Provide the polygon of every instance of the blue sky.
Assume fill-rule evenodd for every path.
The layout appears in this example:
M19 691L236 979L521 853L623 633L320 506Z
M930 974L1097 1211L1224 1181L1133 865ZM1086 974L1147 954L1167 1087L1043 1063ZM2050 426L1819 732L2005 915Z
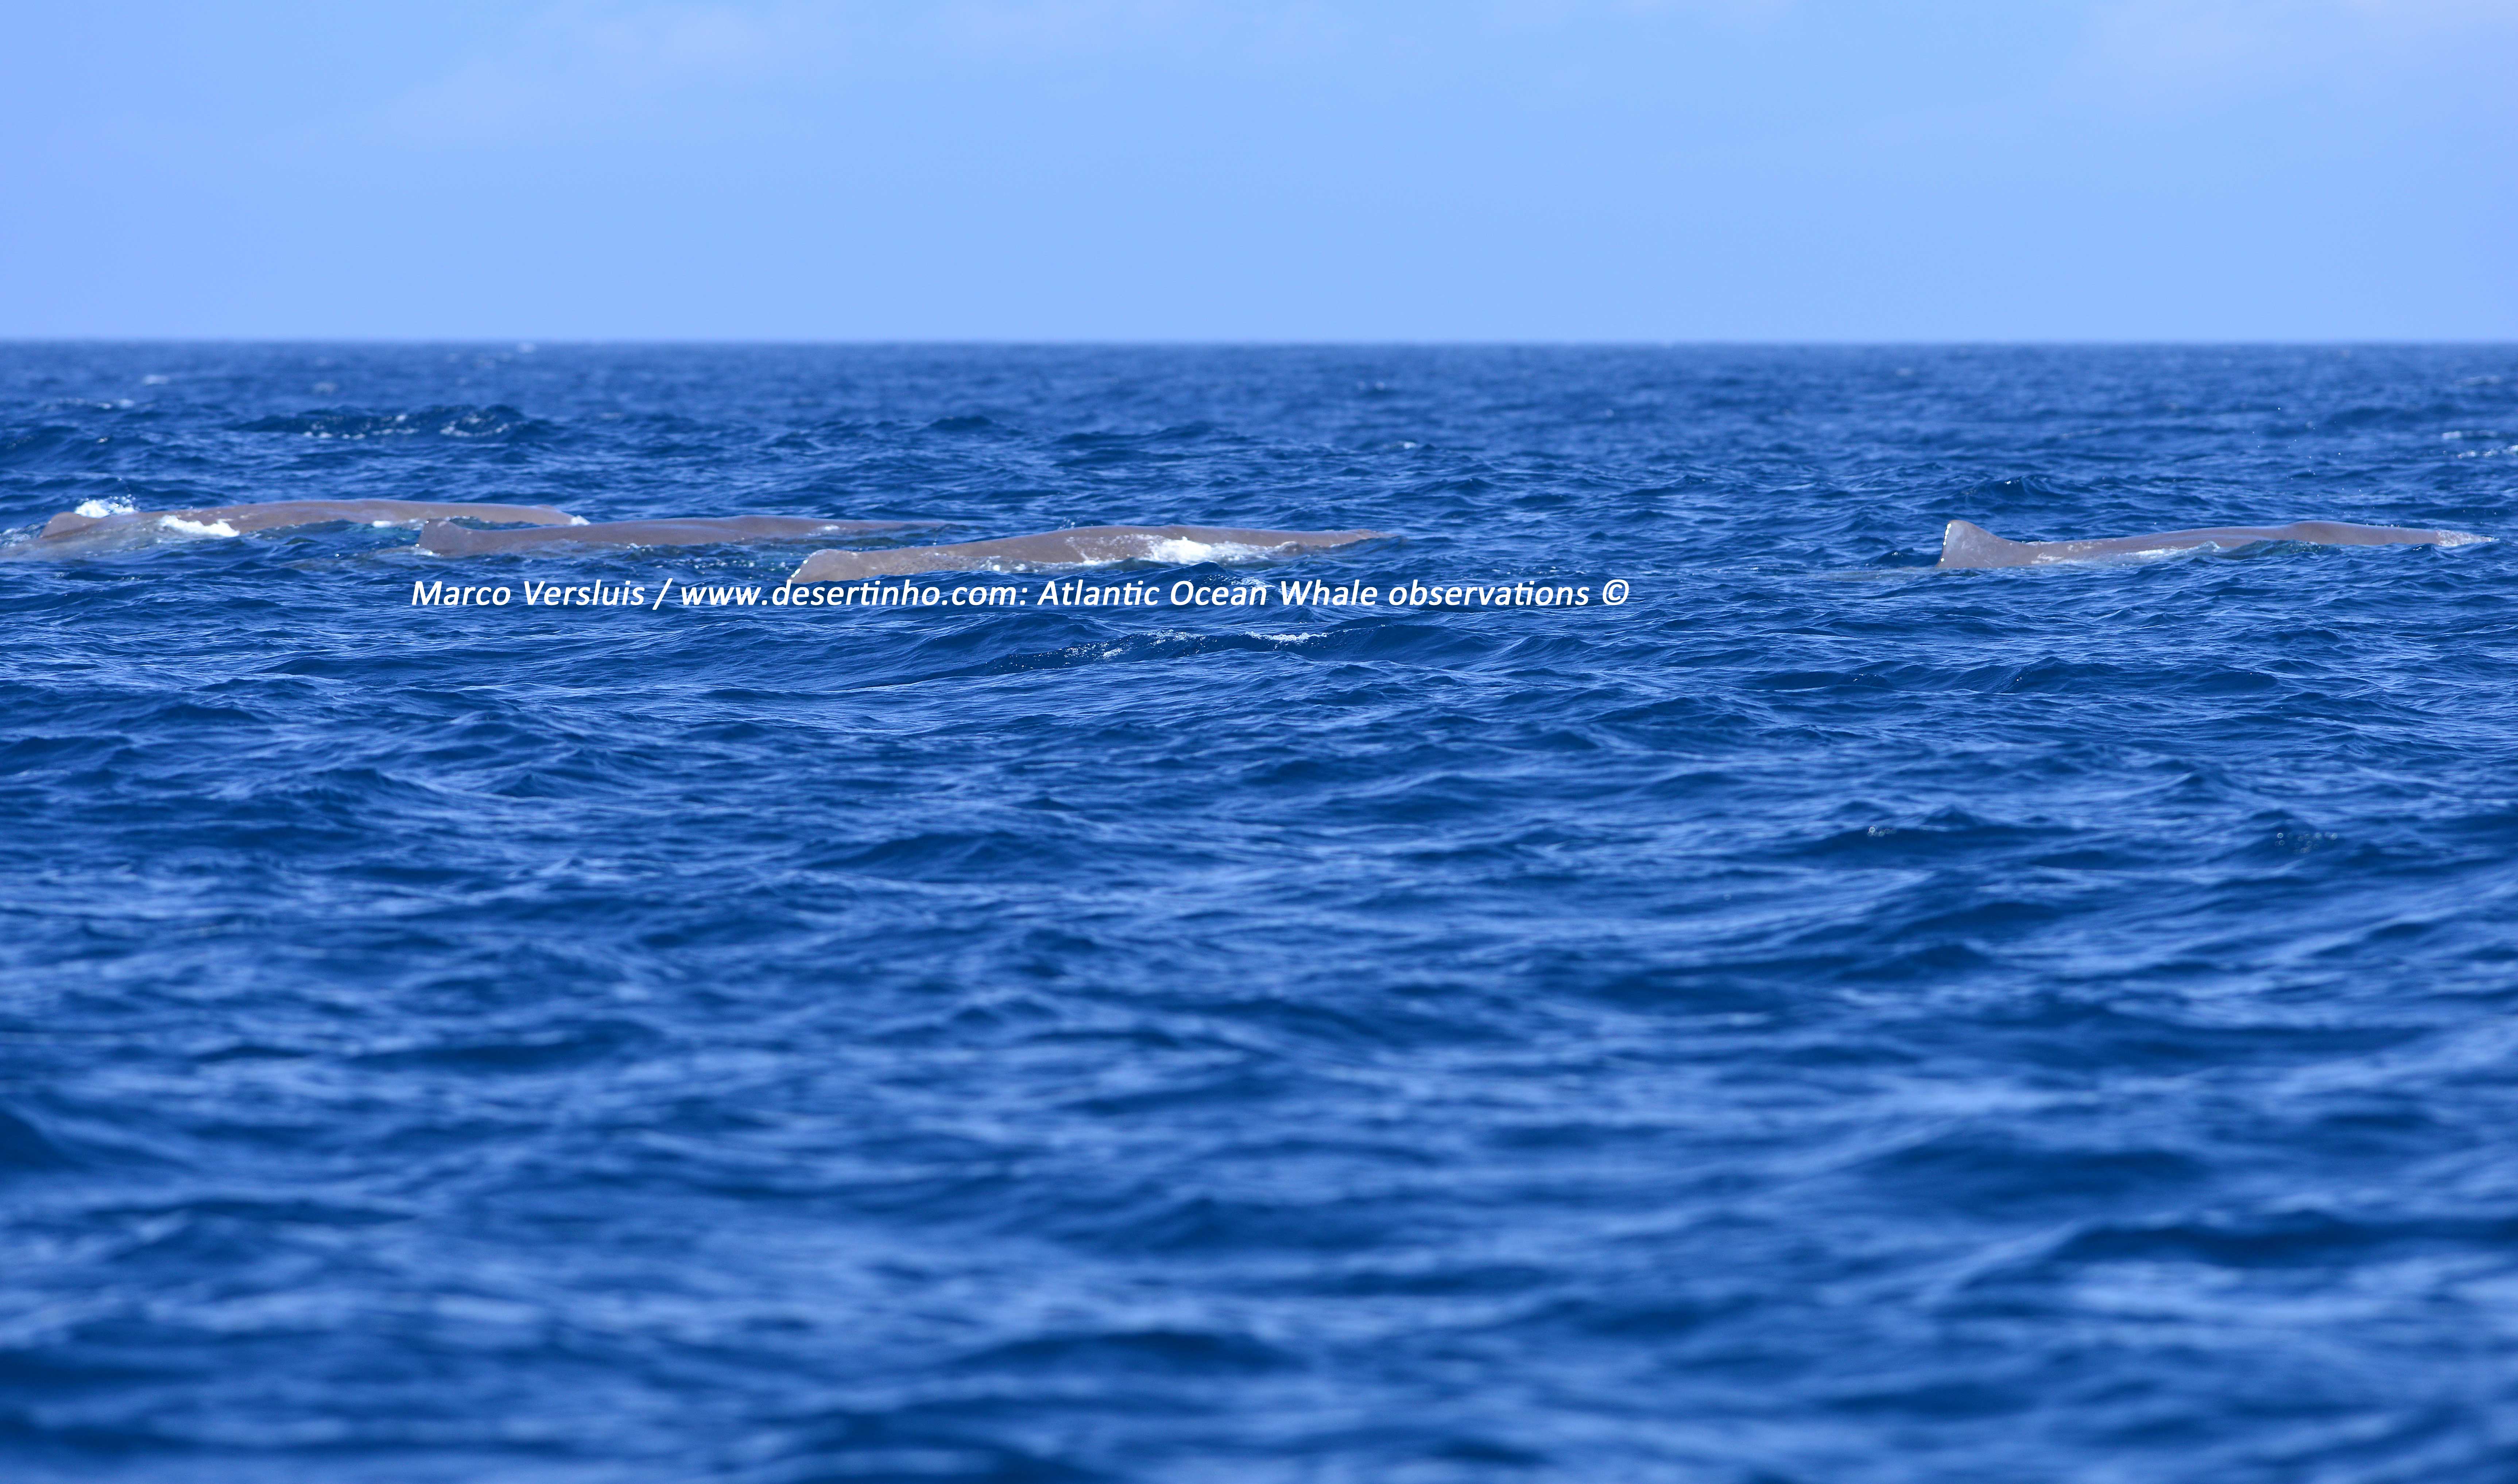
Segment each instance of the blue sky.
M1650 340L2518 339L2518 0L936 0L138 3L12 7L0 97L0 336L1158 340Z

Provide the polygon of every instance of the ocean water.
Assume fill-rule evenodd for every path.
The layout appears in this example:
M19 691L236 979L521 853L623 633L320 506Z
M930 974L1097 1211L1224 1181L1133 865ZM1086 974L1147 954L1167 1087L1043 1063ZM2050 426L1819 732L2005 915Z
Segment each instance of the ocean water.
M590 518L759 512L938 519L955 540L1118 521L1384 530L1387 539L1306 558L1016 575L1020 607L528 606L522 586L775 585L806 548L735 546L428 559L407 532L339 525L0 565L0 1474L22 1481L890 1480L2466 1481L2518 1478L2518 349L1173 349L0 346L0 528L73 508L362 497L551 502ZM2505 540L2457 549L2268 546L2129 564L1946 575L1929 569L1950 517L2041 539L2311 517L2459 528ZM1266 605L1042 606L1049 580L1269 589ZM1389 589L1506 583L1581 589L1575 604L1391 603ZM413 607L416 581L509 588L505 606ZM1311 580L1378 589L1371 607L1275 602Z

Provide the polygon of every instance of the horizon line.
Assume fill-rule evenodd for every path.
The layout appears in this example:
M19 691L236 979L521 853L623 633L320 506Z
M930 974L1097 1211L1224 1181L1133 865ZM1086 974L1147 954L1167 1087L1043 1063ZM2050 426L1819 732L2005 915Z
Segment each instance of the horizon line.
M2518 348L2518 338L2279 337L2184 339L2151 337L1889 338L1404 338L1310 339L1157 337L1002 338L977 336L824 338L786 337L472 335L462 336L286 335L0 335L0 346L216 346L497 347L527 354L546 349L627 348L829 349L963 348L1037 350L1126 349L1234 350L1559 349L2302 349Z

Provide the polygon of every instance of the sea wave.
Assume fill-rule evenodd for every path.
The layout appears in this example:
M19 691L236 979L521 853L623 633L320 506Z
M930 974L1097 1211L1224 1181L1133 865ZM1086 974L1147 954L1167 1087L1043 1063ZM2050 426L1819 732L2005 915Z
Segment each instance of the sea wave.
M546 436L556 430L550 421L529 417L511 406L495 404L487 406L439 405L404 412L383 413L338 408L296 414L267 415L238 425L238 431L285 434L324 440L362 440L383 438L433 438L474 440L514 440Z
M14 1479L1247 1478L2365 1481L2498 1477L2517 1388L2498 1334L2517 1205L2503 1152L2518 916L2512 547L2307 547L1982 577L1928 571L1948 519L2055 538L2325 518L2499 534L2513 528L2507 459L2470 458L2518 422L2507 348L1235 349L543 347L533 354L202 344L0 347L0 526L31 529L60 511L387 498L532 502L605 522L755 510L947 521L979 536L1135 520L1406 533L1301 560L1390 586L1627 581L1616 608L414 606L413 580L777 589L794 548L567 546L536 558L421 559L409 533L339 523L0 570L0 1473ZM1240 583L1203 541L1145 557L1163 582Z

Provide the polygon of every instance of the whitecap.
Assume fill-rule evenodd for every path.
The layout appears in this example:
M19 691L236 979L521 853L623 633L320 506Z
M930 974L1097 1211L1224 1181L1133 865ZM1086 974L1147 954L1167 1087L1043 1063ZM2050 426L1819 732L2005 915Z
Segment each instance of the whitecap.
M1185 565L1211 562L1219 563L1267 555L1271 548L1229 543L1210 544L1183 538L1162 538L1149 543L1145 558L1168 564Z
M234 538L240 534L222 519L206 523L189 521L174 515L160 516L158 524L161 528L195 537Z

